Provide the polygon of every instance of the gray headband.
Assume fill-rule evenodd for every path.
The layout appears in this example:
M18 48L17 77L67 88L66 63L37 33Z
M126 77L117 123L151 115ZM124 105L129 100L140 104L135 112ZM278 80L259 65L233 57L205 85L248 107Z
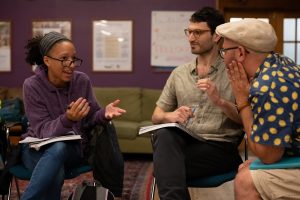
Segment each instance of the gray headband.
M40 51L42 55L43 56L47 55L48 51L52 48L53 45L59 41L64 40L70 41L67 37L60 33L56 32L50 32L46 34L45 34L43 38L41 40L39 44L40 46Z

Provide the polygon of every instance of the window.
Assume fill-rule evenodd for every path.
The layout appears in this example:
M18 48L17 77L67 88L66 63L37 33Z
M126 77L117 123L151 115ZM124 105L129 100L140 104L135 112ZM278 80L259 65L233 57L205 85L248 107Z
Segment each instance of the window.
M286 55L292 59L298 64L300 64L300 7L295 5L299 5L299 0L286 0L282 1L266 0L235 0L237 1L229 0L216 0L217 8L223 12L225 17L226 21L233 20L237 20L232 18L248 18L267 19L268 21L273 27L276 33L278 40L277 44L275 48L275 52Z
M283 21L283 54L289 57L293 60L298 64L300 64L300 18L284 18Z

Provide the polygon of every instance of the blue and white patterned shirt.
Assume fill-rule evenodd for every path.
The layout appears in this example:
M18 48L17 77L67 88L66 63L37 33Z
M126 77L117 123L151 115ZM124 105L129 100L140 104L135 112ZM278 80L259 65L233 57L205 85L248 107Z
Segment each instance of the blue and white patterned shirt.
M258 69L252 82L250 92L249 100L251 104L254 119L252 128L251 139L253 141L260 144L285 147L287 155L300 155L300 110L299 106L300 100L300 66L297 66L294 61L284 56L272 53L268 55L263 64Z

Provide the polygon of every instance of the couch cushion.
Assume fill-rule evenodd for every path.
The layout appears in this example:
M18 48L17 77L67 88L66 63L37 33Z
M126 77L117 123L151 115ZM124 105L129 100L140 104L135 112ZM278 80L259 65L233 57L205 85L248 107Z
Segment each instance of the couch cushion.
M95 87L93 88L95 96L97 99L99 103L103 107L117 99L121 99L119 106L127 111L125 115L124 113L120 118L117 119L124 120L134 121L136 122L141 121L141 88L129 87L115 87L117 88L111 87Z
M123 139L129 139L133 140L137 137L139 129L139 123L130 121L116 120L113 121L113 122L116 129L117 134L118 138Z
M12 87L8 89L6 96L7 99L10 99L18 97L21 99L23 99L23 92L22 87Z
M0 87L0 100L2 100L6 98L6 96L8 89L5 87Z
M142 120L151 120L152 115L154 110L156 106L156 102L158 99L161 93L161 90L157 89L151 89L143 88L142 91Z

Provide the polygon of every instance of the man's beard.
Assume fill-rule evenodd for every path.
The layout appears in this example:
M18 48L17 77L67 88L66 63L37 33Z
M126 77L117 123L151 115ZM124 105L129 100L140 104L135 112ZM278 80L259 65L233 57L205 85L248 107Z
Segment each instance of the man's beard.
M195 49L191 48L191 53L197 55L203 55L210 54L213 48L213 46L209 47L211 48L204 48L206 49L201 48L199 49Z

